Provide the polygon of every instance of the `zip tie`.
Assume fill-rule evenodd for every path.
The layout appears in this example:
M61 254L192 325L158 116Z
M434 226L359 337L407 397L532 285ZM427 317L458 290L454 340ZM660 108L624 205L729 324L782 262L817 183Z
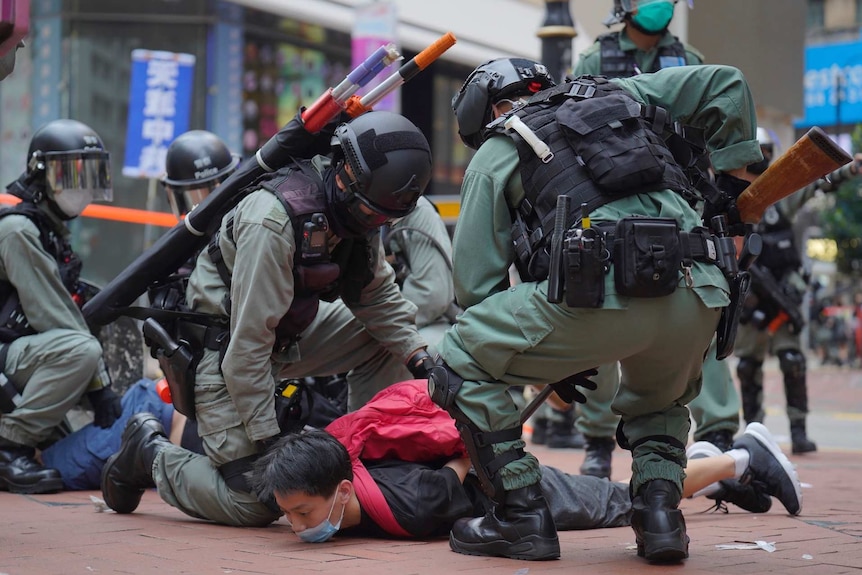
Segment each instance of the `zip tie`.
M531 147L536 155L540 158L543 163L548 163L554 158L554 154L550 150L547 144L537 137L535 133L516 115L511 115L504 123L505 129L516 131Z

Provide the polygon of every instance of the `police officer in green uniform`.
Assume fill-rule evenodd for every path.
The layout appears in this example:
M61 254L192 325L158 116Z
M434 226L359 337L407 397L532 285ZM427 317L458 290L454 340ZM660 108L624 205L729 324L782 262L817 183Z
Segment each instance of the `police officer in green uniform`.
M121 413L120 398L111 388L99 341L91 334L75 299L79 294L80 261L71 248L66 223L78 216L92 200L112 200L109 156L99 136L88 126L75 120L56 120L41 127L31 138L26 172L7 189L23 202L0 213L0 397L0 489L18 493L43 493L62 490L62 479L56 470L43 467L35 458L35 449L50 441L67 414L86 395L94 411L94 424L108 428Z
M677 0L615 0L610 16L603 22L607 26L623 23L622 29L599 36L592 45L580 54L572 76L591 75L601 75L611 78L627 77L675 66L703 64L704 56L693 47L681 41L668 30Z
M417 306L416 325L420 334L429 345L428 350L432 356L436 351L436 345L453 322L460 311L455 301L452 273L452 256L451 239L445 224L434 203L422 196L412 212L384 230L384 245L387 255L396 272L396 279L405 298Z
M752 289L746 301L746 312L741 319L734 351L738 358L737 370L742 398L743 416L746 422L762 422L765 416L763 408L763 365L767 352L774 354L778 359L784 382L786 409L790 427L792 453L798 454L816 451L816 444L808 438L806 427L808 404L806 377L806 359L802 350L800 333L805 324L800 308L808 284L801 274L802 262L793 227L793 217L803 205L817 193L817 186L810 186L768 207L756 229L763 239L763 248L755 263L757 274L752 276ZM764 160L747 168L754 174L759 174L766 170L774 154L774 140L764 128L758 127L757 132ZM786 304L791 309L784 309L780 303Z
M195 414L206 455L197 455L169 443L159 425L151 420L135 420L126 428L120 451L108 460L102 474L102 490L107 505L121 514L135 510L146 487L157 486L162 499L191 516L235 526L266 526L281 514L258 500L248 486L246 474L255 458L281 433L274 400L278 381L351 371L349 405L356 409L383 387L405 377L405 363L416 378L426 375L431 360L414 325L415 306L404 299L383 256L378 227L412 211L431 177L431 153L424 135L404 117L386 112L369 112L337 128L332 139L332 155L296 161L259 182L222 221L221 228L198 258L185 298L193 312L229 319L228 328L191 329L183 321L181 329L202 348L194 385ZM319 300L340 297L348 306L329 306L318 311Z
M575 75L603 75L609 77L628 77L665 68L684 65L699 65L703 63L703 54L670 33L668 27L672 19L676 2L669 0L649 0L634 2L627 0L615 0L610 16L604 23L609 26L623 22L623 29L600 36L594 44L580 55L574 71ZM702 393L689 405L695 424L694 439L711 442L724 451L731 447L732 439L739 429L740 400L727 362L716 360L714 344L707 354L704 363ZM615 446L614 435L619 419L611 412L610 407L619 378L617 369L603 366L599 368L598 387L595 391L587 391L588 402L581 407L576 427L586 438L585 459L580 473L609 477L611 470L611 452Z
M632 452L632 522L640 555L655 561L676 561L688 556L688 539L679 504L689 429L688 404L699 392L702 361L729 298L727 280L711 254L720 242L701 226L688 179L662 142L670 120L703 127L708 151L723 186L743 187L751 179L744 167L762 158L755 138L754 101L739 70L723 66L678 67L635 78L611 80L584 78L537 93L523 106L495 120L468 167L462 187L462 210L453 243L456 285L479 302L468 307L440 344L440 356L428 379L431 397L454 417L483 487L497 505L486 517L456 522L450 536L450 547L459 553L539 560L559 557L559 541L539 485L538 460L524 450L520 415L507 387L554 383L598 365L620 362L623 381L612 407L621 417L620 438ZM564 247L565 302L559 302L547 277L557 262L548 246ZM537 279L511 287L502 279L515 260ZM453 102L456 110L478 90L470 76ZM690 254L681 259L664 257L679 250ZM572 207L557 199L567 193Z

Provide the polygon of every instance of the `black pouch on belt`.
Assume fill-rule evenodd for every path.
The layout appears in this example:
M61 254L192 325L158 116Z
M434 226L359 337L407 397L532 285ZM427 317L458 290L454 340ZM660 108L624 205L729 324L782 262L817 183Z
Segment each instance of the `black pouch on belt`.
M633 297L660 297L672 294L678 285L682 259L682 253L678 225L675 219L633 216L621 219L617 223L615 234L613 258L615 271L615 284L618 294Z
M604 300L605 265L607 264L608 254L604 244L603 236L594 229L581 230L580 236L570 231L565 244L565 264L566 268L565 283L565 299L567 306L585 308L600 308Z

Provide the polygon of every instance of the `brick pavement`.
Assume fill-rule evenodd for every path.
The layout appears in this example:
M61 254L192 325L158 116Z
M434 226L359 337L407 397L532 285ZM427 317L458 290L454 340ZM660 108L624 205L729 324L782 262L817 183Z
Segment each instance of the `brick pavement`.
M317 545L301 543L282 521L267 528L228 528L190 519L161 501L154 491L146 493L138 512L126 516L97 511L90 498L99 492L70 492L38 497L0 493L4 529L0 533L0 575L135 574L169 573L190 574L262 574L301 573L351 575L392 575L451 573L494 573L520 575L545 573L612 574L677 571L688 575L770 573L801 575L862 574L862 489L858 478L862 475L862 442L856 434L857 448L845 441L832 444L821 439L820 452L792 458L805 485L802 513L798 518L783 513L778 502L768 514L754 515L733 509L727 514L705 512L710 503L703 499L683 501L691 541L691 557L681 565L654 567L636 557L633 534L630 527L561 533L562 559L542 563L464 556L451 552L445 539L425 541L394 541L336 538L333 542ZM825 405L840 407L835 413L846 415L859 408L862 371L820 370L812 373L812 388L820 390L812 399L813 410L827 421L833 412L816 410ZM583 451L530 448L544 462L575 473L582 459ZM760 540L775 544L776 550L722 550L715 546ZM776 414L783 401L775 370L767 370L767 390L777 390L767 402ZM627 452L614 451L614 479L624 479L630 462Z

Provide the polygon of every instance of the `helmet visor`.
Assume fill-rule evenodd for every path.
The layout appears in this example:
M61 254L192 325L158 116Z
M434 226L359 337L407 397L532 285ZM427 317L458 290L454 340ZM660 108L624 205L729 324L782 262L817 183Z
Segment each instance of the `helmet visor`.
M176 217L181 218L187 214L207 197L219 184L219 180L212 180L208 182L189 186L173 186L168 184L164 184L167 194L167 198L172 211Z
M92 194L92 201L113 201L111 178L110 157L108 152L93 150L95 151L65 152L51 152L44 154L46 186L56 195L65 191L78 190Z

